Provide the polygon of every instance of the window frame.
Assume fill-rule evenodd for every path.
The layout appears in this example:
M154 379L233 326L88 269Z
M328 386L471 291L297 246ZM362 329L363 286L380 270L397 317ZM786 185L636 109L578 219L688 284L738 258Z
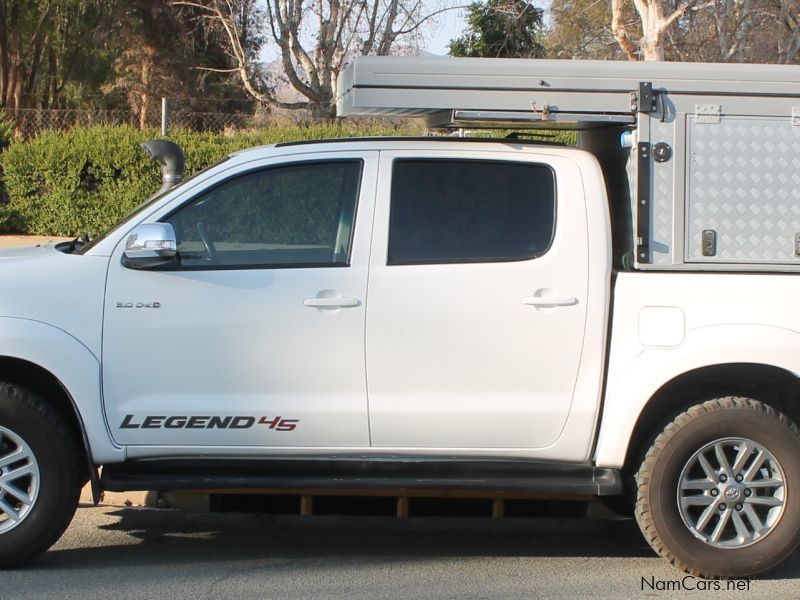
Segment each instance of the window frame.
M175 262L157 266L149 269L155 271L217 271L240 270L295 269L324 268L347 268L351 266L352 253L355 236L356 223L364 180L365 162L364 157L348 157L334 158L327 158L283 162L246 169L231 174L209 186L159 217L156 222L167 223L170 218L231 181L258 173L295 166L306 166L334 164L353 164L358 165L358 181L354 192L355 196L346 261L342 263L257 263L224 265L210 263L206 265L181 265L179 254ZM341 215L341 204L338 211Z
M524 262L538 259L546 255L553 247L557 231L558 219L558 182L556 172L552 165L543 162L485 158L435 157L426 157L399 157L393 158L389 184L389 220L387 236L386 257L386 266L440 265L455 264L483 264ZM543 167L549 171L552 177L553 185L553 219L549 242L546 248L527 256L507 258L472 258L395 260L391 259L391 249L394 219L394 196L393 192L395 171L395 165L399 162L452 162L489 164L494 165L501 164Z

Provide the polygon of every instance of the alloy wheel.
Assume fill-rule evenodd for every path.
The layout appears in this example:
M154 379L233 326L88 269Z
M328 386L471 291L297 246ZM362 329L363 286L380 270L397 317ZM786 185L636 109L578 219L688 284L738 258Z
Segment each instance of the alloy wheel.
M6 533L20 524L28 515L35 504L39 492L40 472L36 458L31 449L22 438L7 428L0 426L0 534Z

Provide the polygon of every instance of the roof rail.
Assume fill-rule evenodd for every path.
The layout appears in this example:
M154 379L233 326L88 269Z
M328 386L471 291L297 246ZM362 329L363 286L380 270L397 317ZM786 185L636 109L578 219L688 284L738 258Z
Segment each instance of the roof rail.
M534 139L524 139L517 131L504 137L465 137L443 136L390 136L358 137L338 138L314 140L303 140L275 143L276 148L318 144L356 142L431 142L444 143L465 142L519 144L542 145L567 147L567 144L550 140Z

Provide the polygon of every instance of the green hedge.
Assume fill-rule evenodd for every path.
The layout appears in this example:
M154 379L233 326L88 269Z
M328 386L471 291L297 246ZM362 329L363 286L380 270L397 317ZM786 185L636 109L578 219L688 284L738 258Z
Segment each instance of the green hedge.
M0 232L16 232L33 234L71 236L86 232L99 233L110 227L160 187L160 171L140 147L141 142L158 137L158 131L142 131L126 126L100 126L87 128L76 128L67 132L48 131L28 141L15 143L3 153L4 184L8 202L0 208ZM273 128L230 135L176 131L169 137L182 147L186 157L186 175L190 175L220 159L231 152L254 146L285 141L376 135L406 135L416 132L375 125L314 125L306 127Z
M76 128L67 132L50 131L24 142L14 142L1 156L7 202L0 207L0 232L71 236L86 232L97 233L105 231L160 187L160 171L140 147L141 142L158 137L157 130L143 131L123 126L99 126L87 128ZM419 130L397 129L387 125L346 123L298 127L279 127L230 135L176 131L169 137L185 151L187 177L234 151L254 146L285 141L359 136L420 134ZM562 141L574 143L568 132Z

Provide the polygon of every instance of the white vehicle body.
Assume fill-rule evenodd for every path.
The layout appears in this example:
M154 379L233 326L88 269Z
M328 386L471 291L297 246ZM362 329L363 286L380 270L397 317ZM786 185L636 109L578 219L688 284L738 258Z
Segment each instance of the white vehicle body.
M0 354L40 365L59 379L74 401L87 434L94 464L109 464L133 458L178 456L441 455L527 458L621 468L638 418L662 386L685 373L713 365L751 363L800 374L800 358L796 354L800 318L786 300L794 296L795 277L782 275L618 273L615 278L613 316L609 314L611 290L610 228L600 169L591 154L576 149L497 144L363 141L245 151L157 202L83 255L63 254L52 245L1 252L6 290L1 301ZM350 268L342 269L265 269L182 272L130 270L120 264L125 240L137 224L154 222L225 177L255 167L321 159L357 157L365 162ZM551 166L557 175L558 217L552 248L540 258L524 262L386 267L391 162L405 155L416 157L530 161ZM119 429L126 414L136 423L151 414L188 417L220 413L232 415L290 415L303 423L294 432L187 429ZM337 310L314 309L302 303L325 290L358 299L359 306ZM547 295L575 297L575 305L540 308L523 303L540 289ZM160 309L117 308L117 302L160 302ZM47 291L53 287L70 291L56 297Z

